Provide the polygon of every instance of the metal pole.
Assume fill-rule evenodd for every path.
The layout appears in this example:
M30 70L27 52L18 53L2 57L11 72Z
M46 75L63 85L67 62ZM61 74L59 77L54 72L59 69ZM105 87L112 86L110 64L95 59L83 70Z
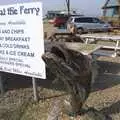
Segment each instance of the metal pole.
M37 88L36 80L33 76L32 78L33 90L34 97L34 101L36 101L37 103L38 99Z
M2 74L0 72L0 88L1 94L4 94L5 91L4 88L2 77Z
M68 15L70 15L70 0L68 0Z
M70 13L70 0L66 0L67 9L68 15L69 17Z

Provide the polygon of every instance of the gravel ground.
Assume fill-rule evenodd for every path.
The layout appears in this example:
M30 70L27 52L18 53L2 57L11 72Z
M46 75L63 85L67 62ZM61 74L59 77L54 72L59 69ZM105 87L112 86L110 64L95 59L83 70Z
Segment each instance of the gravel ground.
M38 86L38 91L40 99L37 103L33 101L33 94L32 87L31 78L26 77L22 76L8 74L4 74L6 78L6 80L7 90L5 94L0 96L0 120L47 120L48 111L50 110L51 103L54 99L55 98L64 99L65 95L65 91L64 93L62 84L52 84L51 80L37 80ZM99 70L99 74L96 80L91 93L85 104L89 106L89 107L93 107L102 113L103 113L110 116L113 120L120 120L120 92L119 94L120 88L120 58L114 58L100 57L98 60ZM70 120L66 118L65 118L61 118L61 120ZM45 26L45 27L47 31L47 26ZM49 31L51 31L49 27Z
M99 74L93 87L93 91L89 97L86 103L89 105L87 106L93 107L102 112L103 113L104 113L111 116L113 120L119 120L120 118L120 92L119 94L120 88L120 58L113 58L101 57L98 62L100 68L99 69Z

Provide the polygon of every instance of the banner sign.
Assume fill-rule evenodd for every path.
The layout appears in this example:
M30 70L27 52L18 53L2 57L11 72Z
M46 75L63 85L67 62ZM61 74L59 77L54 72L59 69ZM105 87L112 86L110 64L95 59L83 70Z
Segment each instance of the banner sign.
M42 6L41 2L33 2L31 3L26 3L20 4L8 5L0 6L0 71L1 71L18 74L32 77L45 79L46 75L45 70L45 64L42 59L40 55L44 54L44 49L43 30L42 10Z

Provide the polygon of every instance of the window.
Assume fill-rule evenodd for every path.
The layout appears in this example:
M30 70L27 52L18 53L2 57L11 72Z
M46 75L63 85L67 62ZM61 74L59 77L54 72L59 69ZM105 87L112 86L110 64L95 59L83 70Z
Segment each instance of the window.
M118 13L119 9L117 6L115 9L114 7L113 16L115 16L119 15L119 11Z
M75 22L80 23L93 23L93 21L94 23L93 18L75 18Z

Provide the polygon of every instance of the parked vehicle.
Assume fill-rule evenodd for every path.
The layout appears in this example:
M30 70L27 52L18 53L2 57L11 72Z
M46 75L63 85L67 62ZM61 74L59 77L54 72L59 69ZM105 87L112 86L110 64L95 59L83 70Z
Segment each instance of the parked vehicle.
M61 11L57 10L59 11L48 11L46 15L47 20L48 18L48 23L52 24L57 27L60 27L66 25L66 21L67 22L69 17L68 16L68 11ZM79 15L75 12L77 11L70 11L70 15L73 16ZM81 14L80 13L80 15L81 15Z
M55 27L59 27L64 26L66 25L66 21L67 22L69 17L67 15L65 16L58 16L53 19L52 23Z
M76 27L78 33L88 32L93 31L91 32L100 31L108 31L110 29L111 25L107 23L104 22L98 18L94 17L86 17L72 16L74 17L70 17L67 23L67 28L69 31L69 26L71 26L71 25Z

